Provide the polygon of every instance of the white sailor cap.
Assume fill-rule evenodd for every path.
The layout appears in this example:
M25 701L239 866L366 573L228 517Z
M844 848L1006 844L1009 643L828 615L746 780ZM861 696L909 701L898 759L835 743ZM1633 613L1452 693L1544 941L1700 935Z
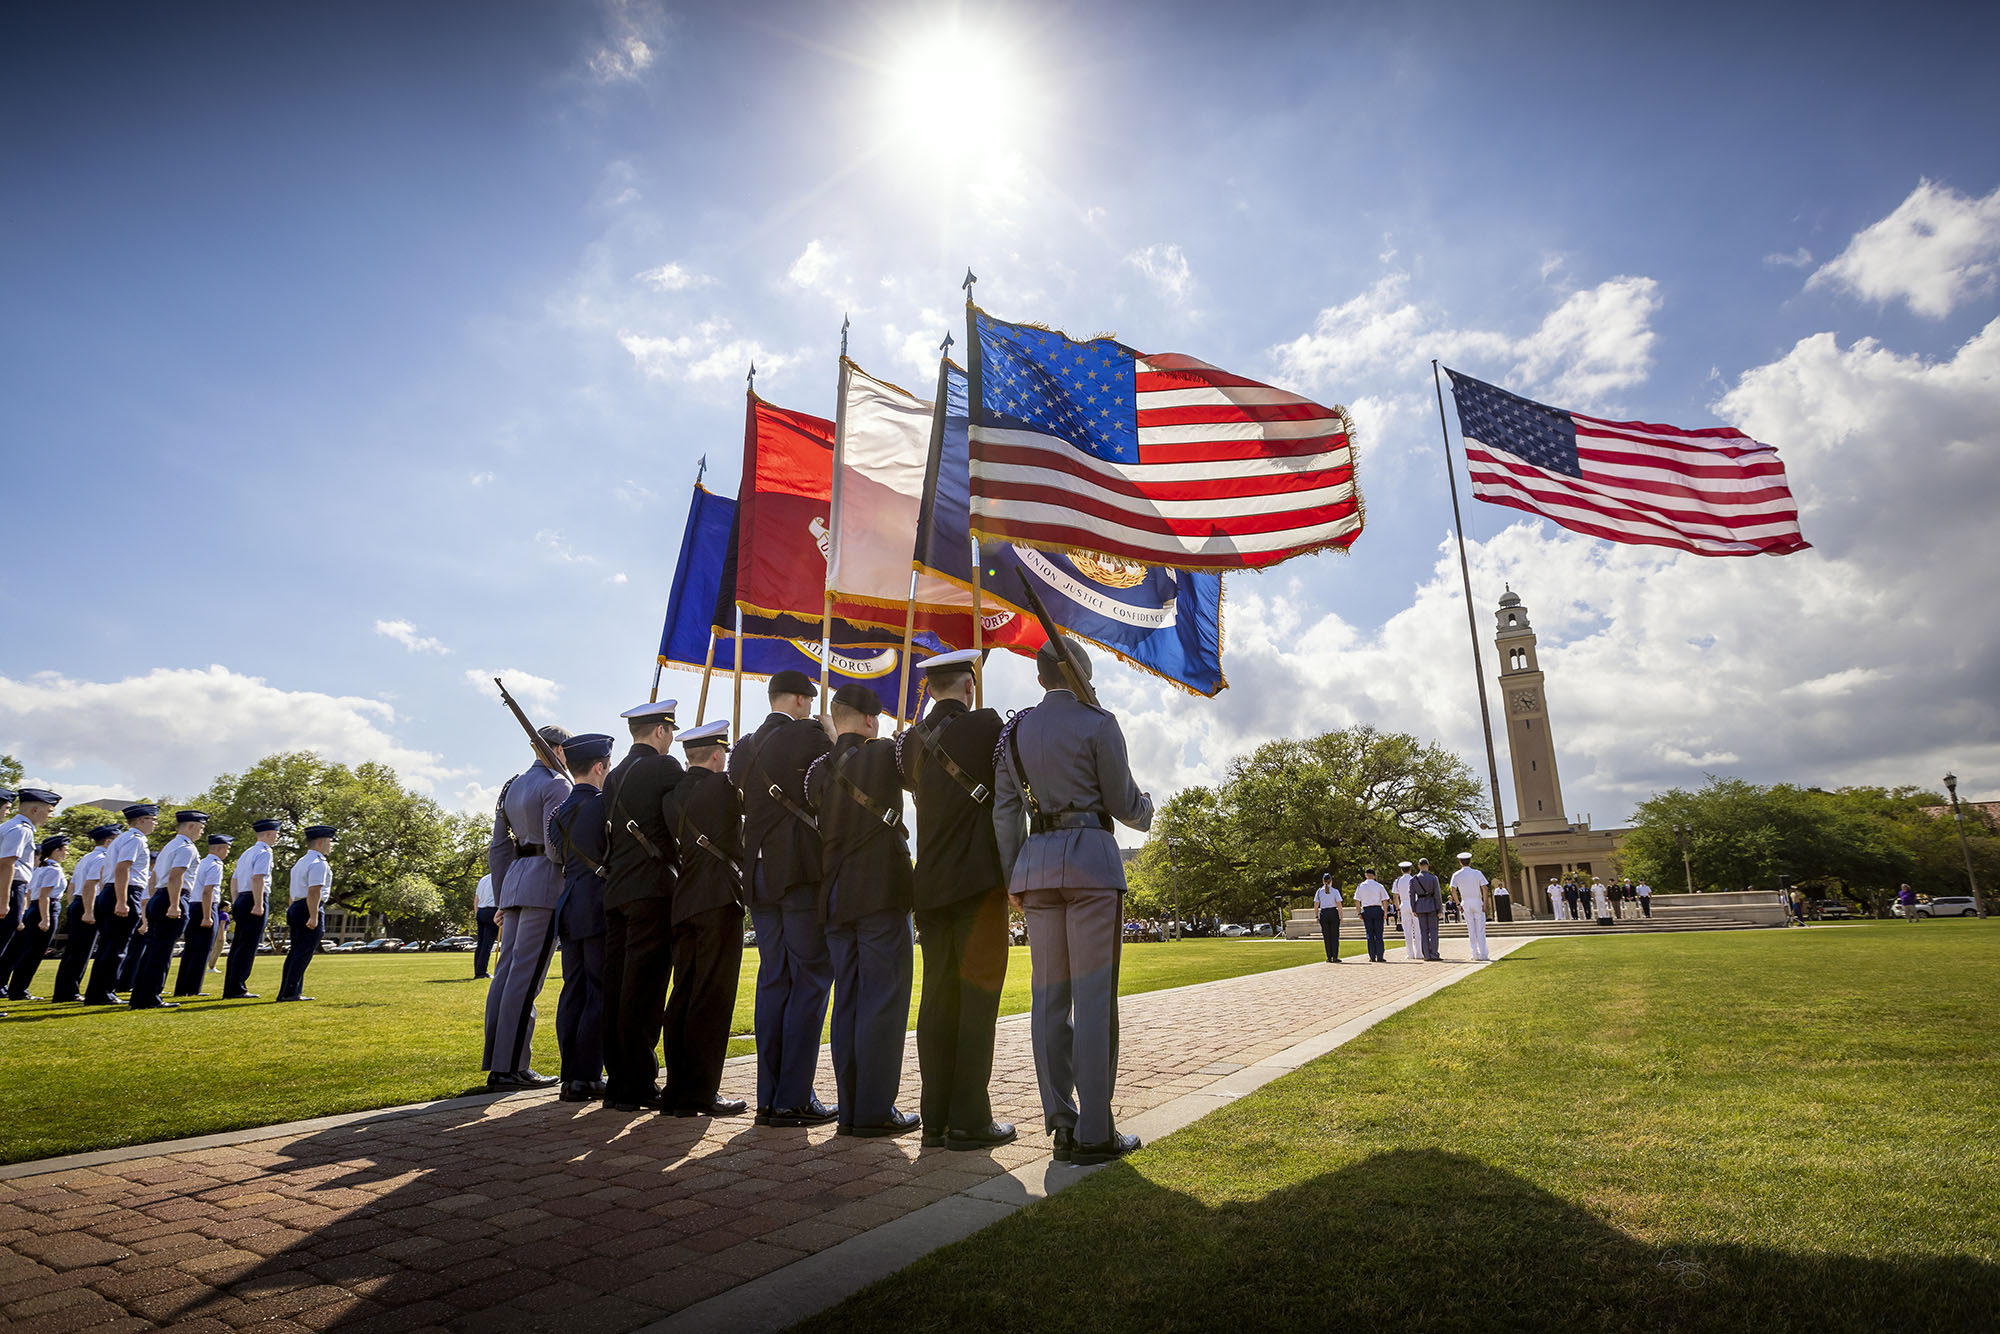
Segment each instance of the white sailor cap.
M1462 861L1470 861L1473 855L1468 851L1462 851L1457 854L1457 858Z
M621 718L630 720L660 717L672 723L677 705L677 700L670 699L646 703L624 711L620 714Z
M1398 863L1399 868L1406 869L1410 869L1414 866L1412 862L1405 860Z
M722 719L697 725L680 733L678 739L684 748L689 749L705 746L728 746L729 721Z
M916 664L918 668L929 674L953 671L971 671L982 655L979 649L964 649L937 654Z

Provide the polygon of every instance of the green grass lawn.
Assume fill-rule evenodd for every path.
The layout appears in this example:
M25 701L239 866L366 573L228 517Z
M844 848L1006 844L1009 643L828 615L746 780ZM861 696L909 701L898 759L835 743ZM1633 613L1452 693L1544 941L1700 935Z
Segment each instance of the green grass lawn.
M1327 1057L860 1294L802 1328L819 1331L1514 1329L1519 1330L1995 1330L2000 1314L2000 921L1541 942L1397 1015Z
M220 1001L220 973L209 975L210 999L190 1001L173 1011L4 1002L10 1017L0 1021L0 1162L11 1162L449 1097L484 1086L479 1064L486 982L472 980L470 954L322 955L312 963L305 988L317 1001L281 1009L268 999L277 993L281 958L260 957L249 985L263 1001ZM1125 949L1120 991L1129 994L1293 966L1324 956L1317 942L1216 940L1130 946ZM559 955L540 999L533 1060L544 1073L559 1070L553 1012L561 974ZM1030 1003L1027 950L1012 949L1002 1013L1024 1012ZM756 952L746 950L733 1031L750 1032ZM731 1055L753 1050L748 1037L731 1040ZM55 968L50 960L36 977L44 992Z

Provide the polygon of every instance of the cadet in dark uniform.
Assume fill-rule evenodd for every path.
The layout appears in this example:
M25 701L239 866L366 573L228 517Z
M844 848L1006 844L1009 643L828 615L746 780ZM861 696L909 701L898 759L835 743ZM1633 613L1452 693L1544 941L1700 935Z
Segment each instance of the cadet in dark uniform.
M824 852L821 909L834 976L830 1045L839 1099L839 1132L864 1137L896 1136L918 1128L921 1118L896 1108L911 999L913 950L910 915L914 893L913 874L902 815L903 791L892 742L877 737L882 704L872 688L852 684L835 691L831 716L836 733L831 750L814 763L807 776L808 805L818 811Z
M182 953L173 994L177 997L201 996L214 936L219 926L218 914L225 858L234 842L231 835L213 834L206 839L207 853L195 869Z
M604 875L607 847L602 787L614 742L610 735L585 733L573 736L563 744L564 759L575 786L550 819L547 834L549 851L563 877L563 892L556 909L556 922L564 973L556 1017L561 1069L561 1101L570 1102L594 1101L604 1096Z
M642 704L624 712L633 746L605 780L605 804L610 828L605 907L605 1106L627 1113L660 1106L655 1048L659 1040L672 964L672 901L676 880L676 848L663 814L663 802L685 775L680 763L668 753L673 740L676 700Z
M157 824L158 806L150 803L137 803L121 808L128 825L113 842L107 855L107 870L94 906L97 928L97 947L85 994L85 1004L123 1004L114 991L125 955L143 953L143 949L131 944L147 892L151 861L148 838Z
M837 1119L838 1112L820 1102L813 1087L833 973L819 912L822 848L816 820L805 808L805 771L831 744L825 726L809 716L817 689L802 672L787 669L772 676L768 690L772 711L751 738L738 744L728 762L728 774L744 795L744 866L759 957L754 1022L758 1070L757 1121L776 1126L811 1126Z
M920 664L935 703L924 719L897 738L897 759L916 811L915 919L922 952L924 982L916 1031L922 1086L921 1105L925 1146L975 1150L1015 1140L1014 1126L993 1121L989 1091L998 1009L1008 961L1008 901L993 820L994 752L1003 722L995 709L973 709L976 650L940 654Z
M1010 892L1022 902L1027 921L1032 972L1032 1038L1042 1102L1058 1160L1087 1164L1107 1161L1139 1148L1138 1137L1116 1132L1110 1111L1117 1066L1117 991L1125 883L1122 858L1111 830L1114 819L1142 832L1151 826L1152 800L1131 779L1125 741L1115 717L1076 698L1051 644L1037 654L1037 675L1046 692L1043 702L1014 716L1004 728L996 757L995 821L1003 865L1010 868ZM1089 662L1075 642L1066 641L1073 662L1088 681Z
M109 876L109 845L119 832L116 826L106 824L91 828L89 835L95 846L78 861L71 878L72 890L64 918L65 943L63 956L58 966L52 999L59 1002L76 1002L82 1000L81 987L91 948L97 937L96 896L101 885Z
M0 958L0 977L9 1000L27 1001L40 999L30 993L33 976L40 966L55 925L62 911L68 881L61 860L71 840L69 834L55 834L41 840L36 849L38 864L32 879L21 928L10 944L11 966Z
M224 970L223 999L257 999L257 994L246 991L258 947L265 933L274 863L273 847L284 825L281 819L267 818L254 821L251 827L257 838L238 859L231 881L234 894L232 908L235 925Z
M290 870L287 915L289 943L276 1002L310 1001L315 998L302 994L303 978L324 936L324 910L331 898L331 868L328 858L339 832L335 826L312 825L301 831L307 849Z
M665 800L664 817L678 844L679 878L672 899L673 947L672 991L664 1021L665 1085L661 1110L679 1117L740 1115L747 1108L744 1101L718 1097L742 961L742 798L726 774L728 722L716 721L689 729L679 738L687 759L687 775Z
M187 925L187 903L195 884L195 872L201 855L194 841L204 833L209 815L200 810L182 810L176 813L176 835L160 850L153 868L151 893L145 903L146 933L143 955L128 998L133 1009L177 1008L176 1003L162 999L171 966L174 948Z

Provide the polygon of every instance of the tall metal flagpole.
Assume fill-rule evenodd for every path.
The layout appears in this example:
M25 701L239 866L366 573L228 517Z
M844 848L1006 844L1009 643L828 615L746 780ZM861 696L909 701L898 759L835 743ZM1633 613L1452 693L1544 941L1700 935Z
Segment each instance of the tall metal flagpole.
M975 671L975 708L983 708L983 668L985 652L983 630L983 560L978 538L974 535L970 537L972 549L972 579L974 647L979 654L979 669ZM969 368L977 363L976 331L970 328L973 305L972 287L979 280L969 267L962 285L968 314ZM980 387L976 378L969 377L969 394L976 396ZM977 413L977 402L969 403L969 418Z
M1453 511L1456 537L1487 759L1502 883L1513 881L1503 816L1496 755L1491 728L1489 707L1472 598L1462 519L1437 361L1433 359L1433 373ZM1533 886L1525 886L1525 896L1531 908L1535 901Z

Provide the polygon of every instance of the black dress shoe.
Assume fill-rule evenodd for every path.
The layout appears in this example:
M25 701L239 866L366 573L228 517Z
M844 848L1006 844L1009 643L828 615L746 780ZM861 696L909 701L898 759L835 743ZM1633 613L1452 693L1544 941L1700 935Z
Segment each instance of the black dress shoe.
M129 1008L138 1009L147 1009L162 1008L166 1009L179 1008L178 1003L162 1000L156 1000L132 1004Z
M892 1107L889 1117L885 1122L873 1124L858 1124L852 1127L851 1135L861 1138L876 1138L900 1136L919 1129L921 1125L921 1117L913 1113L906 1113Z
M225 993L222 998L225 999L255 999L259 998L259 993L251 993L244 991L245 992Z
M742 1114L748 1107L747 1101L739 1099L723 1099L718 1097L710 1100L707 1104L698 1107L673 1109L672 1115L678 1118L714 1117L731 1117Z
M315 998L311 996L300 995L296 996L285 996L281 995L275 998L277 1002L309 1002L314 1000Z
M515 1090L542 1089L560 1084L560 1079L541 1075L531 1070L489 1073L487 1085L488 1089Z
M54 1003L76 1003L81 1001L82 997L78 995L70 995L52 998Z
M1069 1127L1057 1127L1051 1132L1053 1143L1053 1157L1055 1161L1065 1163L1071 1162L1075 1143L1073 1132Z
M661 1111L661 1093L655 1088L636 1100L626 1097L614 1099L607 1095L603 1105L610 1110L627 1113L634 1113L644 1110Z
M582 1103L597 1100L600 1096L591 1086L590 1081L564 1081L561 1086L558 1100L568 1103Z
M1095 1144L1075 1143L1070 1160L1077 1165L1093 1165L1114 1160L1138 1150L1141 1146L1140 1138L1136 1135L1115 1133L1110 1140Z
M921 1138L921 1148L934 1148L943 1147L947 1141L947 1132L943 1132L926 1129Z
M1014 1124L994 1121L982 1130L973 1131L954 1129L950 1130L946 1138L948 1148L955 1151L975 1151L988 1149L1014 1142L1019 1135Z
M769 1106L761 1106L756 1109L754 1120L754 1124L761 1126L769 1126L771 1122L772 1110Z
M777 1108L772 1111L768 1124L775 1128L802 1127L818 1126L838 1120L838 1109L825 1106L815 1097L806 1106L790 1108Z

